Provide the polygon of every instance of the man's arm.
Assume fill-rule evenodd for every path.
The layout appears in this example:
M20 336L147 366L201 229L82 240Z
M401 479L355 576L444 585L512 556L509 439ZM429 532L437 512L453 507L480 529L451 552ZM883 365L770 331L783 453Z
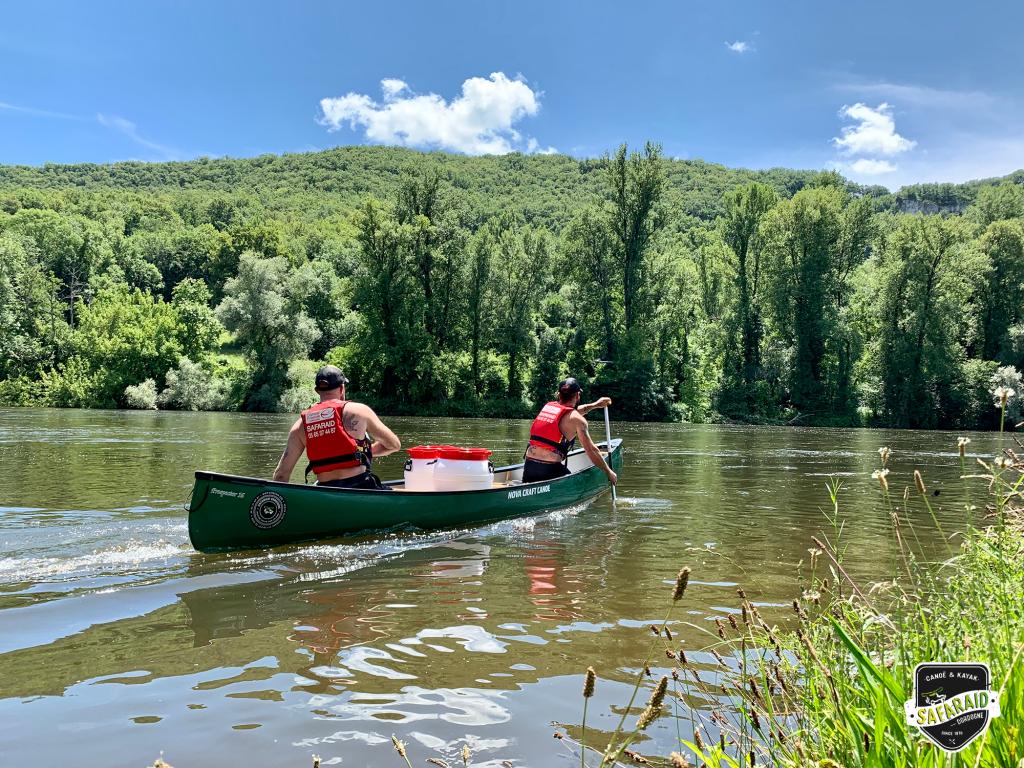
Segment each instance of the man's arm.
M592 403L581 405L577 407L577 412L585 415L594 410L604 408L612 404L611 398L607 397L602 397Z
M576 428L576 434L587 455L595 465L604 471L612 485L617 485L617 475L610 467L593 441L589 434L587 422L585 418L577 412L570 415Z
M360 403L358 416L366 421L366 430L372 437L371 449L374 457L386 456L401 450L401 443L398 437L386 426L369 406Z
M302 438L302 420L298 419L290 430L286 446L273 475L273 480L281 482L288 482L295 466L304 451L305 447Z

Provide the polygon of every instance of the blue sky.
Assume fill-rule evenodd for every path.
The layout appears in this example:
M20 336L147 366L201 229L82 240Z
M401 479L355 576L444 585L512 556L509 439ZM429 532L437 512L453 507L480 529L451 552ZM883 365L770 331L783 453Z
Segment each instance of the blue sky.
M556 151L577 156L598 156L621 142L659 141L668 155L746 167L839 168L852 179L894 187L921 181L956 181L1002 174L1024 167L1024 4L1017 2L729 2L374 2L104 2L15 3L5 8L0 26L0 163L26 163L180 159L308 151L346 144L383 143L468 152Z

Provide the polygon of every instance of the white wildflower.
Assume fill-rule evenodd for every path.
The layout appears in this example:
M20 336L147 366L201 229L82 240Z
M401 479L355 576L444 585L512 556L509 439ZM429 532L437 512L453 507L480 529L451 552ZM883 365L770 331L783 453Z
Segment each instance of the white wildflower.
M1014 389L1006 386L999 386L992 393L995 399L995 405L1004 409L1008 401L1014 397L1016 393Z

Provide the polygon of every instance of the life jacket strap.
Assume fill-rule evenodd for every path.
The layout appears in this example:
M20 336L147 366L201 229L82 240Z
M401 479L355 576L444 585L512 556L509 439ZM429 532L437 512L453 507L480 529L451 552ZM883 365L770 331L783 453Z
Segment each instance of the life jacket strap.
M372 459L367 445L367 450L359 450L351 453L330 457L326 457L309 461L304 472L304 478L308 483L308 475L316 468L333 464L353 461L358 460L362 465L368 469L370 468Z
M535 441L551 447L551 449L558 453L564 460L567 460L568 452L575 442L575 438L571 441L562 440L560 443L543 436L532 434L530 436L531 443Z

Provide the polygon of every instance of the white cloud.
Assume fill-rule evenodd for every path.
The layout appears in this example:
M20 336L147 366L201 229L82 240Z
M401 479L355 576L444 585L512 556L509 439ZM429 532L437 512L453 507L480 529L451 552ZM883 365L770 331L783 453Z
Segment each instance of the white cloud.
M102 125L123 134L137 144L160 154L162 160L170 160L179 159L182 155L179 151L172 148L147 139L139 135L136 124L122 117L115 115L105 115L101 113L96 115L96 120Z
M741 54L752 50L750 46L746 41L736 41L731 43L726 40L725 45L730 51Z
M472 154L504 154L522 148L530 152L541 151L535 139L525 138L513 127L523 119L538 114L540 94L531 89L523 80L510 78L500 71L486 78L472 77L463 82L460 96L449 102L438 94L415 94L404 81L390 78L381 81L383 101L378 103L366 95L352 92L340 97L324 98L320 103L322 114L318 121L332 131L337 131L347 123L351 129L364 128L367 139L379 143L421 147L434 147Z
M897 166L887 160L883 160L864 158L860 158L845 166L855 174L869 176L892 173L897 170Z
M841 116L856 121L856 125L842 127L842 136L833 138L833 143L842 151L849 154L862 154L891 156L905 152L916 146L916 142L905 138L896 132L891 105L883 102L877 108L872 108L862 103L857 103L851 106L844 106L840 111Z
M974 179L1005 175L1024 166L1024 143L1019 128L1024 120L1024 104L1016 93L972 88L954 89L919 83L881 78L873 79L846 72L833 73L832 90L850 94L847 100L867 103L886 102L913 111L915 137L919 142L914 151L901 154L897 170L883 177L886 185L892 187L914 183L937 182L962 182ZM855 173L851 166L856 157L847 151L837 164L845 171ZM871 159L895 159L893 155L864 153Z
M385 101L390 101L396 97L404 91L408 90L408 85L403 81L399 79L389 78L381 80L381 86Z

